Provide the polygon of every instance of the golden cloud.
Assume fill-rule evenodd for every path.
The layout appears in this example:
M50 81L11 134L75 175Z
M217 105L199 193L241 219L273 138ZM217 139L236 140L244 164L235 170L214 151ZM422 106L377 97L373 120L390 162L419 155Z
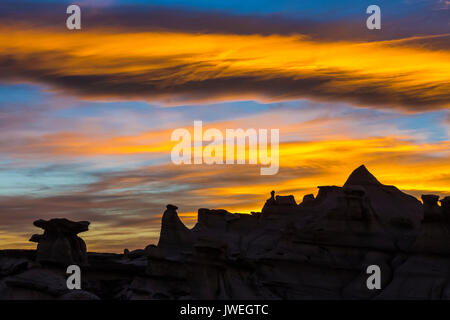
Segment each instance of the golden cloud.
M443 109L448 108L450 99L450 53L446 50L434 50L407 45L428 37L372 42L316 42L302 36L199 34L168 32L149 32L111 33L106 30L85 32L61 32L46 30L26 30L3 28L0 34L0 79L11 81L28 81L46 84L55 90L61 90L92 99L143 99L168 105L217 101L252 99L262 101L279 101L302 98L329 101L345 101L364 106L394 107L412 111Z

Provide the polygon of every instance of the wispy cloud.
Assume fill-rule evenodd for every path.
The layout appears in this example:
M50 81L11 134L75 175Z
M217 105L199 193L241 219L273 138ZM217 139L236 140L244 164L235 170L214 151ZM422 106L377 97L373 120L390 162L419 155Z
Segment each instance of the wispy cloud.
M40 31L27 31L10 29L0 32L0 74L2 79L12 81L27 81L46 84L58 90L92 99L144 99L169 105L234 100L282 101L301 98L320 100L346 101L358 105L385 108L399 108L410 111L444 109L448 107L450 87L450 54L446 51L406 47L399 45L410 39L369 43L349 42L323 43L311 41L298 36L271 36L203 35L179 33L137 33L115 34L106 32L94 33L60 33Z
M345 139L341 134L339 138L285 142L280 145L280 170L277 175L261 177L256 167L248 165L191 165L177 166L170 163L142 166L137 168L93 173L95 180L72 190L53 195L39 197L27 195L0 197L0 213L3 223L0 228L18 237L26 231L33 232L32 221L38 218L67 217L74 220L92 220L92 231L86 234L90 250L106 250L121 251L124 247L137 248L157 241L160 217L167 203L173 203L179 206L184 220L191 226L195 221L196 210L201 207L222 208L240 212L259 211L272 188L282 194L294 194L298 202L306 193L316 193L316 186L333 184L342 185L350 172L364 162L384 184L392 184L416 196L422 193L436 193L442 196L450 195L449 179L450 175L450 145L448 141L429 143L417 143L410 137L375 137ZM18 244L16 240L2 242L1 247L6 248ZM28 246L25 238L20 247ZM130 231L138 236L126 236Z

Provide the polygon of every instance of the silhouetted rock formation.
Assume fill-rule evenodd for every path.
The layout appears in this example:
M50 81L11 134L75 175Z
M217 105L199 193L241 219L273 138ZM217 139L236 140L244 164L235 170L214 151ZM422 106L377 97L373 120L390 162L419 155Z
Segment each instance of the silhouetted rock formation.
M362 165L354 171L343 186L320 186L317 196L305 195L301 204L297 204L293 196L281 196L272 191L261 212L249 214L231 213L222 209L198 209L198 223L191 229L185 227L178 215L176 206L169 204L163 215L159 243L140 250L125 250L123 255L89 253L89 265L83 267L83 293L67 292L62 284L62 270L54 267L33 265L33 254L19 251L0 254L0 299L94 299L98 297L108 299L425 299L450 299L450 196L441 200L435 195L422 195L423 203L392 186L383 185ZM87 229L86 223L38 220L37 225L45 229L44 235L31 237L38 242L37 260L64 263L86 261L78 245L67 245L80 243L76 234ZM375 264L381 268L381 290L369 290L366 285L367 276L366 267Z
M344 187L353 185L360 186L367 186L371 185L376 186L380 186L382 185L367 169L364 165L361 165L361 166L354 170L351 174L347 180L344 185Z
M344 185L344 188L353 185L358 185L364 189L374 214L385 222L398 225L402 224L406 227L418 227L423 217L423 212L421 203L415 198L400 191L394 186L382 185L363 165L352 172L352 173Z
M423 218L423 222L428 222L443 221L443 217L442 214L441 209L438 204L439 196L433 195L423 195L421 196L423 203L423 212L424 216Z
M315 199L315 198L313 194L306 194L308 195L304 195L302 203L300 205L306 206L304 205L312 204Z
M191 247L192 243L191 235L190 231L182 222L178 216L177 211L177 207L169 204L167 206L167 210L163 213L160 237L158 248L167 252L178 252Z
M297 209L298 206L293 195L285 196L281 196L277 195L275 198L275 191L271 191L271 197L266 202L261 212L267 216L273 214L277 215L281 214L285 214Z
M441 200L440 199L442 209L442 213L447 224L450 224L450 196L448 196Z
M86 221L79 222L75 222L65 219L52 219L48 221L44 220L38 220L34 222L34 225L40 228L44 229L44 234L40 235L35 234L31 237L30 241L38 243L36 260L41 263L53 263L65 265L69 265L74 264L83 265L87 264L86 243L76 234L87 231L90 223Z
M352 173L343 187L331 186L321 186L316 198L312 195L305 196L301 204L297 205L293 196L275 196L274 190L266 202L261 214L248 215L231 213L224 210L199 209L198 224L192 229L184 232L193 248L183 256L179 255L176 261L159 256L157 260L150 258L148 272L149 276L162 276L152 273L152 266L171 262L171 271L163 276L177 275L177 285L184 284L183 297L207 299L261 299L342 298L444 298L450 296L449 276L445 272L450 266L447 256L450 247L448 226L438 226L432 221L421 224L424 216L434 215L429 211L441 212L435 196L424 196L424 207L417 199L402 192L393 186L382 185L363 165ZM369 291L366 285L366 266L377 263L382 270L382 290ZM428 263L439 263L440 276L431 273L425 276ZM170 290L158 293L179 299L172 286ZM169 247L163 238L155 249ZM446 284L434 289L436 277ZM418 285L414 276L424 281ZM427 256L428 252L435 254L434 258ZM171 240L176 233L173 227ZM416 290L410 290L412 285L417 286Z

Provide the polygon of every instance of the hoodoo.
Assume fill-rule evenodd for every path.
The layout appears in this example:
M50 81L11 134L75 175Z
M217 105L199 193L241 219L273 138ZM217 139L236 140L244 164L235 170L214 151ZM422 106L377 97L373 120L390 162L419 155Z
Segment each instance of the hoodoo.
M40 219L34 222L34 225L40 228L44 229L44 234L40 235L35 234L31 237L30 241L38 243L36 260L39 262L48 263L53 263L65 265L69 265L74 264L83 265L87 264L87 251L85 242L76 234L87 231L90 223L87 221L75 222L65 219L52 219L48 221Z

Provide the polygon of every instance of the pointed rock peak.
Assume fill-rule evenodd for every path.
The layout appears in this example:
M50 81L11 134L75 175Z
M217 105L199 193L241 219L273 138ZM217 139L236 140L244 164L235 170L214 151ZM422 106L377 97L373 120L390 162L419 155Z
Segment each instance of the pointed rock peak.
M367 169L364 165L361 165L361 166L354 170L349 177L345 183L344 186L355 185L382 185Z

